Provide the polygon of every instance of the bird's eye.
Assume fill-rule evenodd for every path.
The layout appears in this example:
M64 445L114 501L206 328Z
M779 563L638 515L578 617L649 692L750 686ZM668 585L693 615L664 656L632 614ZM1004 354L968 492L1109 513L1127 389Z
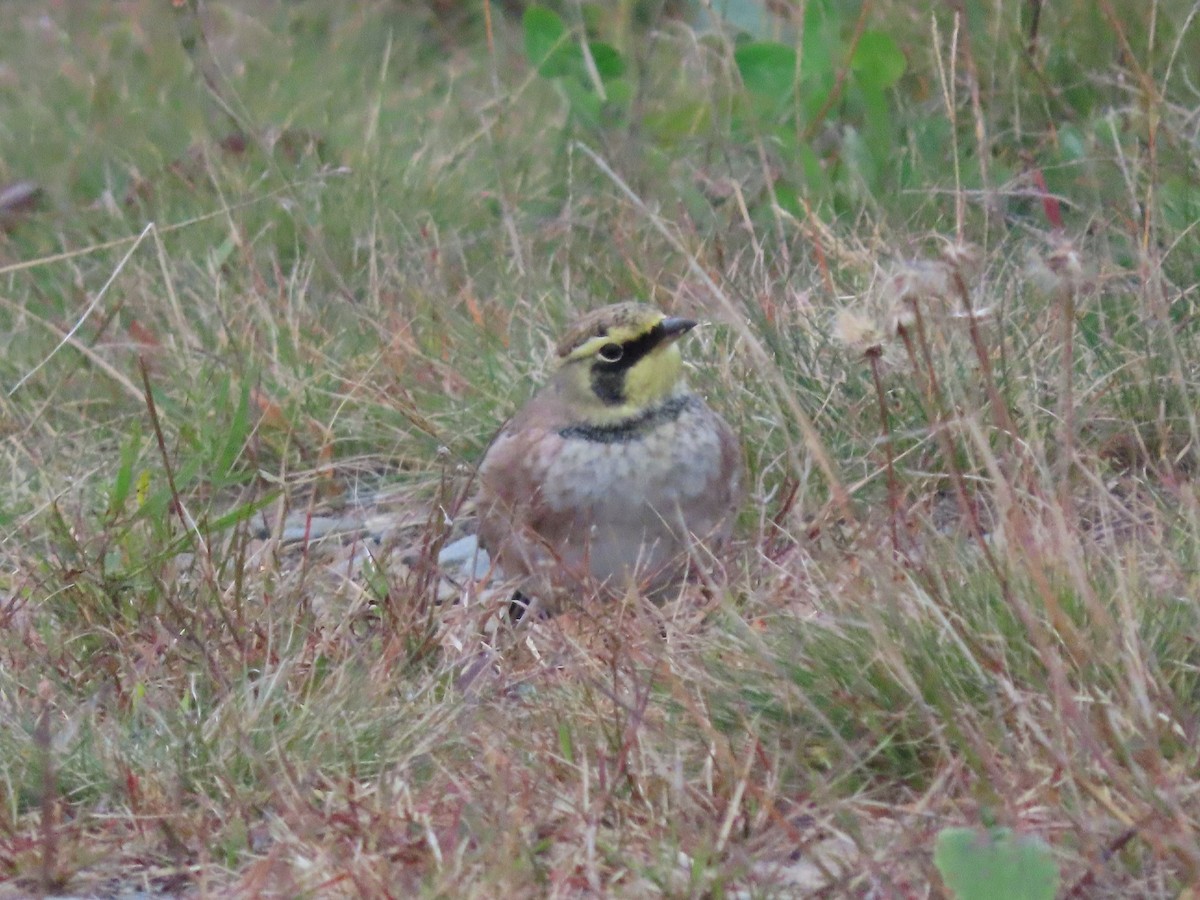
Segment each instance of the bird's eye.
M613 364L622 358L624 352L622 347L618 344L614 343L609 343L600 347L598 354L602 360Z

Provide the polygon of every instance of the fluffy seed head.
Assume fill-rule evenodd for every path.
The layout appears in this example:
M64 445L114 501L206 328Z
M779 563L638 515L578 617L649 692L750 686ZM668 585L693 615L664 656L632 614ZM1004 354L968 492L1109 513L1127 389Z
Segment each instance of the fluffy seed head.
M881 352L884 341L884 334L875 321L863 312L847 309L843 309L837 314L834 325L834 336L842 345L855 352L866 354Z

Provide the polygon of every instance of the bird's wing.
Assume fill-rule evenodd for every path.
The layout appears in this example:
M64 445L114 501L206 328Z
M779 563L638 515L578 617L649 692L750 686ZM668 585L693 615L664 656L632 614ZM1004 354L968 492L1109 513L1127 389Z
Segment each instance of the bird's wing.
M549 553L544 532L555 513L548 508L539 488L553 459L562 443L556 424L559 418L553 398L543 396L535 399L503 427L490 444L478 469L479 487L478 497L480 542L496 559L507 576L526 574L547 564Z

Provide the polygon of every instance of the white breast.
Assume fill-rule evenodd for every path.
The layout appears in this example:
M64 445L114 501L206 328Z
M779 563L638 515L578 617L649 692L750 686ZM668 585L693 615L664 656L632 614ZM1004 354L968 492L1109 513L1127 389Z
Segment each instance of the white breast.
M700 402L685 409L678 418L628 442L603 443L580 437L565 438L548 464L542 488L543 501L557 512L575 512L569 545L588 561L593 577L605 581L636 565L647 570L660 568L685 554L690 535L705 537L718 526L727 511L715 497L728 492L722 482L722 449L714 413Z

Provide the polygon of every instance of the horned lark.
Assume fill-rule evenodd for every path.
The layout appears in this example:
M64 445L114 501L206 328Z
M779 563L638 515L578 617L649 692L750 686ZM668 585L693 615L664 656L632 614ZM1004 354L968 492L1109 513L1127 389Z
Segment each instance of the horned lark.
M621 594L635 585L651 595L680 584L699 544L713 552L726 539L741 495L742 462L738 443L728 425L686 383L677 340L697 325L693 320L667 316L650 306L624 302L586 314L567 333L557 348L557 367L550 381L501 429L489 447L479 469L480 540L505 577L519 580L521 593L553 603L567 593L597 588L608 594Z

